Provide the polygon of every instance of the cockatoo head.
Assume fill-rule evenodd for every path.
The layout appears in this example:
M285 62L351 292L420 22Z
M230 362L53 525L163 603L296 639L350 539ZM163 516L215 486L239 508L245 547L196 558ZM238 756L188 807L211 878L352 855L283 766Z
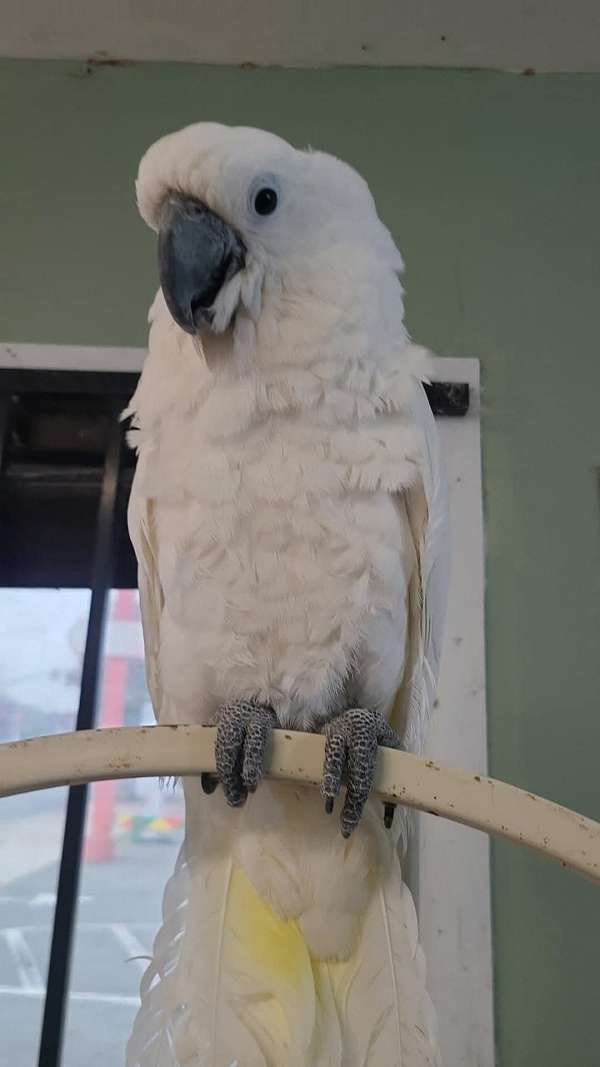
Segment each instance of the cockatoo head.
M382 276L392 282L400 313L402 293L397 277L404 265L388 231L380 221L367 184L350 166L322 152L300 151L274 135L255 129L198 123L161 139L148 150L141 162L136 186L139 209L144 219L158 234L160 282L168 309L181 328L191 334L227 331L240 313L257 323L267 309L280 318L295 304L308 298L333 306L357 304L358 285L362 307L381 289Z

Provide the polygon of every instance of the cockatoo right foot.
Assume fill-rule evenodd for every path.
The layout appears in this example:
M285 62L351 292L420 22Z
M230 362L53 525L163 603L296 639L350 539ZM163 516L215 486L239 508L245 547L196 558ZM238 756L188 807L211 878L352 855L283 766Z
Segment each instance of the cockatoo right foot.
M364 708L353 708L342 713L328 723L325 729L325 755L321 790L327 812L332 813L335 799L340 790L342 782L346 781L346 794L340 818L340 826L343 837L349 837L358 824L373 783L378 746L401 748L401 740L381 714ZM384 822L387 827L391 827L393 815L393 805L387 804L384 810Z
M222 785L228 804L234 808L244 805L249 792L254 792L264 772L264 759L266 746L277 720L275 713L270 707L248 701L222 705L217 714L217 733L215 749L217 779ZM202 781L205 792L212 792L211 783Z

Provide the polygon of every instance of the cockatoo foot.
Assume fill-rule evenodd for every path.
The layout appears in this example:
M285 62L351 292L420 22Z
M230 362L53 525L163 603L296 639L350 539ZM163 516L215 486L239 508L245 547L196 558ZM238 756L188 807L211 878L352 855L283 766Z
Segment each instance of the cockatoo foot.
M246 701L222 705L216 716L217 732L215 748L217 781L221 783L228 805L238 807L244 804L249 792L254 792L264 772L265 749L273 728L278 723L275 713L270 707ZM217 783L213 776L203 776L202 785L205 792L213 792Z
M401 740L381 714L367 709L355 708L343 712L325 726L325 754L321 792L324 799L326 811L330 813L333 809L334 801L340 790L342 781L346 781L346 794L340 818L341 835L348 838L357 826L372 786L378 745L397 749L401 747ZM386 826L391 826L394 805L385 805L384 821Z

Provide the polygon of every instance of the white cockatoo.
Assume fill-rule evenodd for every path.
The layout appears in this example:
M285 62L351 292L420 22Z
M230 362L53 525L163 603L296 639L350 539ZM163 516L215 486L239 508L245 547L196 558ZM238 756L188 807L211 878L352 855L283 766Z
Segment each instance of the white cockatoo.
M160 290L151 309L149 353L129 410L138 462L130 503L130 531L137 555L149 687L159 723L217 723L217 777L185 781L186 835L176 870L165 891L163 922L142 987L142 1001L128 1048L128 1067L417 1067L438 1062L433 1012L428 997L412 899L401 877L398 843L403 821L368 796L378 743L419 752L433 701L445 604L448 540L446 494L433 418L421 382L427 377L428 353L410 343L403 321L402 259L377 212L367 184L351 167L322 152L297 150L277 137L258 130L201 123L162 138L141 161L136 190L140 212L159 237ZM260 781L269 731L277 726L326 733L322 790ZM340 815L330 814L341 787Z

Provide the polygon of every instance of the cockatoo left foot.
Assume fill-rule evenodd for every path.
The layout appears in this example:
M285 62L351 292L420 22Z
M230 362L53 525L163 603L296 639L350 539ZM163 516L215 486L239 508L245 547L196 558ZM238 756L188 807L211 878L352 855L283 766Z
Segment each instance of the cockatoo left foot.
M278 723L275 713L270 707L248 701L222 705L217 714L217 732L215 751L217 779L222 785L229 806L238 807L244 804L249 792L254 792L264 772L264 758L266 746L273 728ZM210 783L202 781L205 792L213 792L214 778Z
M381 714L367 709L355 708L344 712L326 725L325 755L321 793L325 800L326 811L331 812L344 778L347 785L346 795L340 819L341 832L344 837L349 837L360 821L363 809L372 787L378 746L400 749L401 740ZM390 805L385 806L385 824L391 826L391 820Z

